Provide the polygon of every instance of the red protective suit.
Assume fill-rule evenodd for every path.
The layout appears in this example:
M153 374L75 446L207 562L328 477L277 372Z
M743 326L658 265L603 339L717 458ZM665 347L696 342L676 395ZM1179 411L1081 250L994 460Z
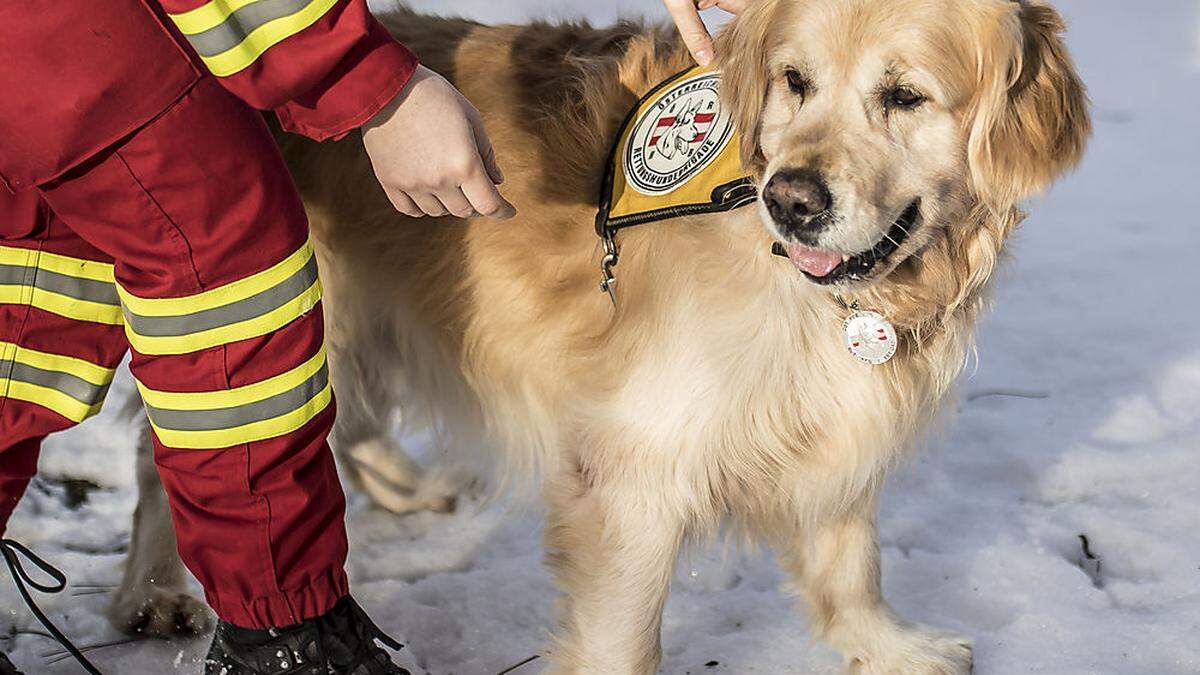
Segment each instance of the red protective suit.
M0 5L0 177L8 188L0 187L0 532L35 471L40 439L95 414L126 349L155 434L156 460L172 504L181 555L222 620L252 629L288 625L322 614L346 593L344 503L326 438L335 416L323 345L319 283L301 202L257 108L274 109L285 128L320 139L342 136L371 117L403 88L416 60L371 17L362 0L108 0L100 5L79 0L34 0Z

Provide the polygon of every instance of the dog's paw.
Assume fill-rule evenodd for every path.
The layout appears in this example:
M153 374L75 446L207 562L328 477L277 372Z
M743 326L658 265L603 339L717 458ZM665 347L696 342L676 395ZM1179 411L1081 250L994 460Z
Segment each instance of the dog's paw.
M414 489L401 487L373 477L364 477L361 482L361 487L374 505L397 515L404 515L424 511L439 513L453 513L456 509L459 496L459 486L438 480L421 479Z
M464 469L444 465L431 472L411 476L407 484L399 484L386 480L377 474L363 473L359 476L358 486L370 499L375 506L397 515L405 515L425 511L440 513L452 513L456 510L460 500L470 500L479 496L483 490L482 482Z
M470 496L470 486L464 475L450 467L440 467L427 473L390 439L373 438L355 444L340 456L350 482L368 497L374 505L399 516L424 511L447 513L455 511L460 496Z
M848 671L856 675L970 675L973 671L973 655L971 641L963 635L921 627L913 627L886 642L887 650L882 649L869 655L858 656L851 659Z
M135 590L119 589L109 610L109 617L115 627L126 633L161 638L201 635L213 629L213 618L205 603L184 592L166 589L151 584Z

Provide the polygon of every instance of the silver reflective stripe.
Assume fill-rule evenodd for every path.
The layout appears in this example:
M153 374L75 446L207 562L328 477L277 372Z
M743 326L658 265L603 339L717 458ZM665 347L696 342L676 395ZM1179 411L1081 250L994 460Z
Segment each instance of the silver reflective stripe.
M268 22L297 13L312 3L314 0L259 0L238 9L231 14L220 24L202 32L185 36L194 49L202 56L209 57L220 54L242 43L250 33Z
M36 276L36 268L4 264L0 264L0 284L26 286L32 285L32 281Z
M247 298L222 306L177 316L142 316L133 313L128 307L123 307L127 325L136 335L147 337L173 337L191 335L212 329L235 324L264 315L283 306L302 294L318 280L317 259L313 256L302 268L278 284Z
M327 364L323 366L304 382L289 390L262 400L233 407L205 410L174 410L158 408L146 405L147 414L156 427L167 430L184 431L206 431L230 429L265 420L273 419L301 408L324 390L329 380Z
M115 306L120 303L114 284L105 282L74 277L43 269L4 264L0 264L0 284L29 286L68 297L102 304ZM33 277L32 283L28 280Z
M12 380L46 387L62 393L86 405L94 405L103 401L108 390L109 385L97 385L69 373L48 370L9 360L0 360L0 379L6 377Z

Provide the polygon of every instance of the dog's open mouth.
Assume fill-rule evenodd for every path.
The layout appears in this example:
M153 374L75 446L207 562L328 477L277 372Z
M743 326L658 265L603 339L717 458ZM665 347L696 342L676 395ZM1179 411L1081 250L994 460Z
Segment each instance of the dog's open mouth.
M800 244L776 245L776 252L788 257L794 265L812 281L824 285L831 284L844 280L856 280L864 278L876 268L883 266L894 252L898 250L913 230L919 215L920 200L916 199L910 204L882 238L871 248L854 255L849 255L827 250L808 247Z

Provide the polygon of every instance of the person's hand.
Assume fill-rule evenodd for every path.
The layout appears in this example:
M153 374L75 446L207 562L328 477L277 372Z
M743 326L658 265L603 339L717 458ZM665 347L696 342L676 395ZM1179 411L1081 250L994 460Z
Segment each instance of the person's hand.
M686 46L698 64L702 66L709 66L715 57L714 42L699 14L701 10L717 7L733 14L740 14L752 0L663 0L673 19Z
M427 68L419 67L397 97L361 128L362 138L377 178L392 203L401 212L412 217L452 215L463 218L481 215L501 219L511 218L517 211L496 189L504 179L478 111L448 81Z

